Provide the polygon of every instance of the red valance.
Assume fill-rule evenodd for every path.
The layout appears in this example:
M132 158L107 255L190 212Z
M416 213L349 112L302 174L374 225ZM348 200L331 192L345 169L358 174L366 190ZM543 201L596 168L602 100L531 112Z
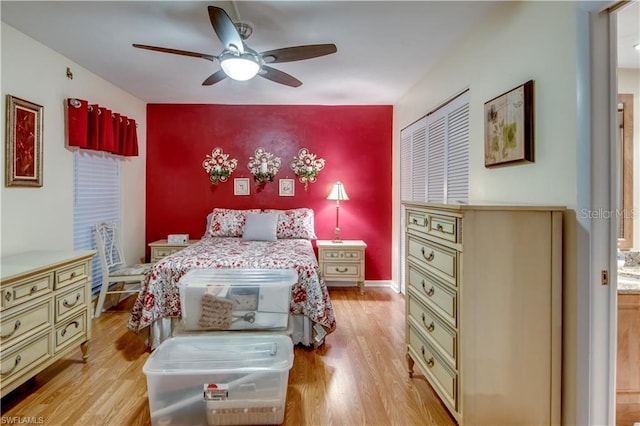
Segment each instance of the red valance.
M101 151L124 156L138 156L138 146L136 124L135 120L95 104L89 105L88 101L74 98L68 98L66 104L67 126L67 146Z

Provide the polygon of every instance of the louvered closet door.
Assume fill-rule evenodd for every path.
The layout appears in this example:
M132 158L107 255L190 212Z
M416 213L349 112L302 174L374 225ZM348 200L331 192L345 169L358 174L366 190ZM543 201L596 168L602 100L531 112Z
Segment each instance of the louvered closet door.
M435 115L429 116L428 127L427 156L427 174L426 178L427 186L427 201L441 203L445 201L445 193L446 155L445 147L446 139L446 117L441 114Z
M453 101L447 116L447 158L446 191L448 203L467 203L469 190L469 110L468 91L467 93Z
M401 201L426 201L426 126L427 120L425 116L401 131L401 162L400 167ZM405 284L405 269L404 271L406 245L405 232L400 232L400 290L404 292ZM402 205L400 214L401 228L403 231L406 227L404 209Z

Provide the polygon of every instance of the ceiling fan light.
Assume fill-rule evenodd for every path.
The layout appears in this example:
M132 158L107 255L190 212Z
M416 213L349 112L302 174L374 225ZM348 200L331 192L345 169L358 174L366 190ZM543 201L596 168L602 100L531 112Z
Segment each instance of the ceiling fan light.
M260 66L255 57L247 53L237 55L229 53L230 54L225 54L220 57L221 66L226 75L232 79L239 81L245 81L254 77L260 71Z

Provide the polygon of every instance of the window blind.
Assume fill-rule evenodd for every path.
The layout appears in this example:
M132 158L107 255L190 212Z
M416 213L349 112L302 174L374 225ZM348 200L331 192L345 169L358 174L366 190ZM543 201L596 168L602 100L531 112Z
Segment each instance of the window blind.
M75 250L96 250L94 235L95 226L98 222L106 221L115 223L119 229L121 222L121 180L120 163L117 158L111 155L77 149L74 153L74 197L73 220L73 241ZM94 256L92 262L92 294L99 292L102 281L101 265L98 256Z

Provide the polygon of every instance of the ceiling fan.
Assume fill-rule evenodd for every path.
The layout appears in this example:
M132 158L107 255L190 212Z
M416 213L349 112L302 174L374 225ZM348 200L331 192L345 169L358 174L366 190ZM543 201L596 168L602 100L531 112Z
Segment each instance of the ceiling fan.
M203 81L202 85L212 85L227 77L241 81L249 80L256 75L278 83L292 87L299 87L303 83L289 74L272 67L266 64L298 61L322 56L338 52L335 44L326 44L304 45L275 49L259 53L250 48L243 41L251 35L252 29L247 23L234 23L223 9L212 6L208 6L209 17L214 30L225 48L218 56L195 52L133 43L133 47L166 53L202 58L211 61L218 60L222 68Z

